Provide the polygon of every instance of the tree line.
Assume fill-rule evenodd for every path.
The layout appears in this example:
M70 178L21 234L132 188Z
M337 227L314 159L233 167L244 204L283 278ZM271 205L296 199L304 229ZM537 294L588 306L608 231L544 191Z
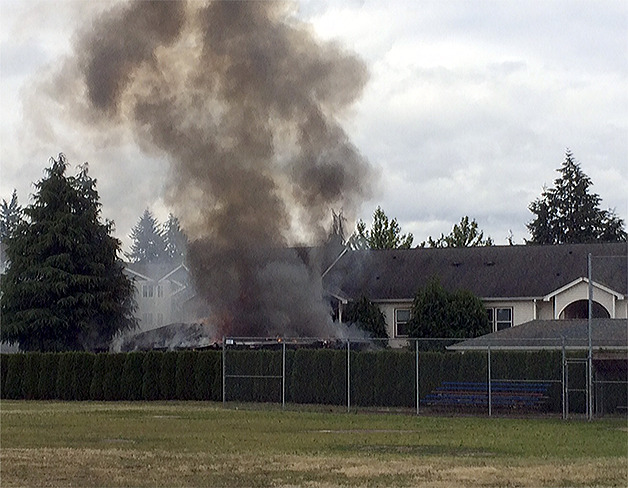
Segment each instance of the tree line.
M121 241L112 236L114 223L103 218L95 180L89 174L87 163L78 167L76 175L67 175L68 161L61 153L57 159L51 158L43 179L36 183L32 203L21 209L15 190L10 200L0 202L0 239L2 246L4 272L0 297L0 312L2 316L1 341L18 342L23 351L95 350L106 348L115 335L136 327L133 282L125 276ZM554 187L544 189L540 197L528 206L534 217L527 225L532 236L526 244L555 244L600 241L626 241L625 223L614 211L600 209L601 197L590 190L592 183L568 149ZM436 280L417 292L407 330L411 337L441 336L456 337L480 334L488 330L488 318L480 313L482 301L463 292L448 292ZM125 258L134 263L181 262L185 257L187 239L176 217L171 214L162 226L147 208L131 232L132 246ZM379 249L412 247L413 234L402 234L398 220L388 218L379 206L370 230L362 220L345 244L354 249L368 248ZM490 237L485 238L476 221L464 216L449 235L434 239L430 236L422 247L456 247L494 244ZM385 336L385 322L379 310L365 297L349 305L346 319L359 323L377 337ZM335 213L332 231L342 236L343 218ZM476 317L473 322L464 322L465 318Z
M544 188L540 197L531 202L529 208L534 218L526 224L531 237L524 242L530 245L545 245L599 242L625 242L627 237L624 221L611 209L600 209L601 197L590 190L593 185L591 178L585 174L569 149L567 149L564 162L558 170L560 176L554 180L554 187ZM379 206L374 213L370 230L364 221L359 220L356 226L356 230L346 242L352 249L406 249L412 247L413 237L411 233L403 234L396 218L390 219ZM429 236L427 240L421 243L419 247L460 247L489 246L495 244L490 236L485 238L475 219L464 216L459 223L454 225L449 235L442 235L435 239ZM514 244L512 234L508 239L510 244Z

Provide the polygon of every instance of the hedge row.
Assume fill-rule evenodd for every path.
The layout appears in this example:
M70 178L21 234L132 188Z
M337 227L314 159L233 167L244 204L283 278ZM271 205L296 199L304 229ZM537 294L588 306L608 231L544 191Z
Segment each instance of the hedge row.
M96 354L79 352L8 354L0 355L0 393L2 398L16 399L107 400L166 400L175 399L198 400L220 400L222 396L221 383L221 359L220 352L141 352L110 354Z
M140 352L112 354L72 353L36 353L0 355L1 397L17 399L106 400L207 400L220 401L222 397L222 356L220 351ZM416 397L416 373L415 352L406 350L384 350L380 351L351 351L350 359L351 404L361 406L414 407ZM286 350L285 394L287 402L344 405L347 400L347 352L342 350L316 349ZM282 402L282 351L249 351L229 350L226 356L226 394L229 401ZM436 352L421 352L419 363L419 391L422 398L446 381L465 381L484 382L487 378L487 354L482 352L459 354ZM493 379L559 380L561 376L561 352L511 352L491 354L491 371ZM549 408L554 411L561 411L561 388L559 382L552 385Z

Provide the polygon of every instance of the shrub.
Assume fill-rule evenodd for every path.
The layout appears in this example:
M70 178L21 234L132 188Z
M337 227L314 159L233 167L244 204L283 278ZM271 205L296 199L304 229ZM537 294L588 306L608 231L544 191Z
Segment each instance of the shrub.
M161 357L160 380L160 395L161 399L168 400L176 398L176 385L175 381L177 369L177 361L178 353L174 352L164 352Z
M39 398L39 378L41 367L40 365L41 361L41 353L27 353L25 356L24 383L24 398L30 400Z
M6 386L7 369L8 355L0 353L0 398L4 398L4 394Z
M459 290L452 292L445 289L437 278L432 278L425 287L418 290L414 299L412 307L412 317L409 323L409 333L411 337L424 338L457 338L476 337L490 332L490 326L487 313L482 301L469 291Z
M145 353L141 352L131 352L126 355L122 371L120 383L120 395L121 399L134 401L143 399L142 398L143 373L142 368Z
M144 355L142 367L143 372L142 385L142 398L146 400L158 400L160 397L160 376L163 352L150 351Z
M300 403L332 404L341 405L346 402L346 351L340 350L304 350L296 350L292 379L294 391L294 401Z
M75 353L75 368L73 377L73 381L75 392L75 398L78 400L88 400L90 397L90 391L94 370L95 354L87 352Z
M54 399L58 398L56 392L56 387L59 357L59 353L45 353L41 354L39 381L38 384L38 398L47 400L50 399Z
M362 352L351 352L351 396L353 404L363 406L370 406L375 405L375 383L374 379L378 372L376 361L377 356L379 353L371 351L366 351Z
M415 403L415 373L414 354L406 351L383 351L378 354L376 361L377 367L377 372L374 378L374 384L375 396L374 400L376 405L401 407L404 406L412 407Z
M123 353L117 353L115 354L108 354L104 355L105 360L104 365L104 372L102 388L103 396L103 400L118 400L122 399L121 382L121 378L127 354Z
M385 317L378 306L363 296L358 301L348 303L343 319L344 323L354 324L361 329L368 333L368 335L374 338L381 338L388 339L388 335Z
M72 377L74 373L75 363L74 359L75 357L73 353L67 352L60 354L59 359L56 386L56 397L63 400L76 400Z
M108 354L104 353L96 354L95 356L93 364L93 371L89 394L90 399L95 400L104 400L104 380L106 372Z
M197 353L195 368L196 391L195 398L198 400L211 400L216 401L221 400L222 395L221 374L221 357L220 353L210 351Z
M180 400L191 400L195 398L196 390L196 384L194 370L194 366L196 354L197 353L190 351L177 352L175 383L176 398Z
M8 399L22 399L24 394L24 377L23 373L25 361L25 355L20 353L16 354L10 354L6 355L6 365L7 369L5 382L6 382L5 390L3 396Z

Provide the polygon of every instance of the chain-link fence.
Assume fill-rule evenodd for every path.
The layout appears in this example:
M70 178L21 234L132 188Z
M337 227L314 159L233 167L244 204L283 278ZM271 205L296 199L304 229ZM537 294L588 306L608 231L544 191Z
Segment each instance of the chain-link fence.
M463 339L348 339L336 340L275 338L271 339L247 338L224 338L222 354L222 397L224 402L264 402L302 404L320 404L344 406L349 411L360 408L395 409L417 413L452 413L486 415L555 414L564 417L587 414L589 394L594 397L595 416L625 412L628 401L628 380L626 376L627 352L598 354L594 360L593 392L589 388L586 345L576 341L535 339L527 344L523 340L515 347L497 343L484 346L474 346Z

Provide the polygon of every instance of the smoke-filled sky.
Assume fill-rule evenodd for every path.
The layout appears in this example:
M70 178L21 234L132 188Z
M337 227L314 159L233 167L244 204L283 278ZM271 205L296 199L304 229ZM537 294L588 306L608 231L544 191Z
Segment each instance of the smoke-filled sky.
M185 106L177 96L175 77L190 61L217 62L225 53L215 48L198 51L201 36L216 46L222 40L194 26L176 27L177 16L162 20L170 24L142 41L134 63L144 63L146 76L158 78L156 97L123 66L121 80L133 90L109 87L109 95L123 97L97 118L84 100L105 106L109 102L88 91L73 69L87 65L84 43L90 38L96 43L110 33L97 18L115 2L0 0L1 107L0 198L8 199L16 187L21 204L28 204L33 182L41 178L49 157L64 151L72 165L89 161L91 173L98 181L104 216L115 221L118 236L125 239L147 206L162 220L176 207L184 187L172 175L172 148L160 139L170 127L151 125L143 119L159 113L166 104L189 117L188 106L203 112L212 102L220 141L256 136L249 147L264 152L263 131L269 129L243 108L269 104L281 127L273 129L273 140L284 140L287 150L274 152L274 164L289 169L295 157L311 157L303 134L318 134L319 144L335 134L327 159L337 161L344 155L355 170L357 189L345 198L317 198L319 186L291 185L293 179L307 181L310 176L301 166L282 173L284 180L269 193L296 200L345 206L345 214L369 220L377 204L415 236L415 243L447 232L464 215L470 215L497 244L504 244L511 229L517 243L528 237L525 225L531 218L527 205L540 195L543 185L552 185L568 146L591 178L605 208L614 208L624 220L628 213L628 7L625 1L387 1L304 1L276 12L322 46L319 62L324 65L329 53L340 53L343 61L319 78L302 70L294 75L312 84L329 130L316 129L315 119L295 115L294 106L303 109L285 81L271 85L277 92L258 93L260 100L248 100L237 113L226 110L225 99L237 96L240 86L215 88L213 102L198 92L198 103ZM305 219L304 240L316 232L320 214L298 204L288 206L282 218ZM245 134L223 123L238 117L253 124ZM280 64L281 55L268 65L288 78L293 69ZM206 73L194 78L197 87L216 82ZM132 113L123 109L131 101L155 99L160 103L133 105ZM277 39L265 38L255 49L277 48ZM307 69L312 51L305 42L302 69ZM325 189L338 184L337 173L329 172ZM169 39L182 29L191 35L177 38L175 51ZM96 71L91 78L106 83L106 75ZM128 33L139 27L131 22Z

